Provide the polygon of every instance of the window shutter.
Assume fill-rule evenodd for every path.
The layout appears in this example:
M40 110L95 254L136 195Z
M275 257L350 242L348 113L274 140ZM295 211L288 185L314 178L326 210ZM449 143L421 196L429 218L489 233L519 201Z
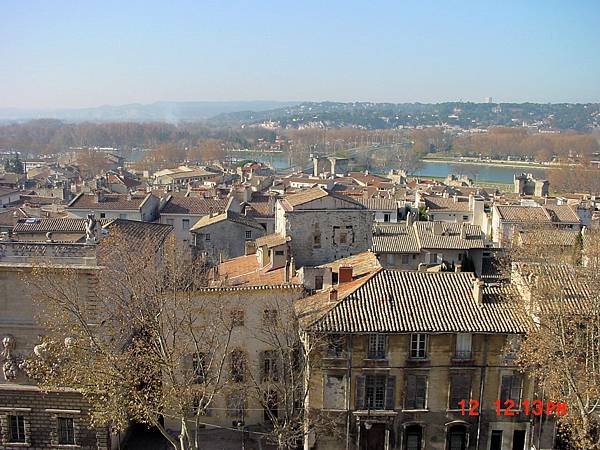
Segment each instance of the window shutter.
M395 396L396 376L388 376L386 386L386 406L385 406L387 410L395 410Z
M501 408L504 408L504 403L508 398L509 400L510 396L512 377L511 375L503 375L501 381L500 399L501 403Z
M356 410L363 410L365 407L365 375L359 375L356 379Z
M416 376L408 374L406 378L406 383L405 404L405 408L410 409L414 409L416 402L415 398L416 396Z
M427 388L427 379L424 375L415 377L416 381L416 397L415 401L416 403L415 408L420 409L425 408L426 404Z

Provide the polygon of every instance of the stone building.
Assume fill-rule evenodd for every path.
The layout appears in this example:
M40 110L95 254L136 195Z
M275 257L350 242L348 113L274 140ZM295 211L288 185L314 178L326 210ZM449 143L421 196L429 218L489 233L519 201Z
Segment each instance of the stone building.
M549 181L544 179L538 180L534 178L532 174L521 173L520 175L514 174L514 193L524 196L548 197L549 193Z
M372 213L365 208L361 203L345 196L337 194L320 187L315 187L285 197L277 201L275 217L275 232L291 238L290 244L292 253L298 267L319 265L368 250L371 245L371 228L373 220Z
M504 350L526 332L526 324L505 297L506 286L485 286L470 273L438 273L389 271L380 269L364 277L334 287L297 301L296 308L306 340L325 332L330 337L309 373L309 409L329 415L332 425L330 432L312 435L305 444L306 449L374 449L432 450L463 449L524 450L529 448L533 433L531 418L520 415L506 416L504 407L497 414L495 401L512 400L517 403L532 396L532 383L518 372L511 353ZM553 425L550 419L539 432L545 448L552 448ZM476 406L477 415L469 415L469 403Z
M98 190L92 193L80 193L68 204L66 211L73 214L78 217L85 218L91 212L95 213L97 219L110 218L116 218L141 221L146 222L151 222L158 218L160 199L151 193L142 192L126 194L107 193L102 190Z
M35 317L38 309L22 277L32 270L34 260L57 264L62 267L75 270L80 276L81 292L89 293L94 285L94 274L97 269L94 245L79 244L0 241L0 283L2 290L0 297L0 360L2 367L0 378L0 449L22 449L77 448L85 450L105 450L110 448L110 437L107 428L92 428L89 423L89 407L78 392L66 390L43 392L25 375L22 364L24 359L31 356L43 332Z
M429 222L412 222L410 217L405 223L391 224L375 223L373 230L373 243L372 250L378 257L383 267L391 269L414 270L445 264L451 269L472 271L479 275L482 273L483 253L486 247L486 240L480 227L466 223L453 223L437 221Z

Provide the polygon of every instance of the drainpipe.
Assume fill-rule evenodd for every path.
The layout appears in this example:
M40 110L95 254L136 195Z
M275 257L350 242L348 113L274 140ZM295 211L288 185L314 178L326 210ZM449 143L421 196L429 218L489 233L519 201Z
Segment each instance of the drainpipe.
M346 431L346 450L349 450L350 442L350 425L351 417L350 404L352 381L351 383L352 369L352 336L351 334L347 336L347 378L346 401L347 416Z
M485 381L487 361L488 351L488 340L489 336L486 334L484 337L483 354L483 358L481 370L480 375L480 383L479 402L481 406L483 404L483 400ZM481 421L481 416L483 412L483 407L477 417L477 428L476 445L475 449L480 450Z

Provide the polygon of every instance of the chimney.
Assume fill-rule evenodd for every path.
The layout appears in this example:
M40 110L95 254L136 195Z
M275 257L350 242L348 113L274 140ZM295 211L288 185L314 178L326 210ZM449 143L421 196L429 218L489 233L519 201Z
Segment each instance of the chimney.
M465 239L467 238L466 228L465 223L462 223L461 226L460 234L460 238L464 240Z
M435 235L442 235L443 231L442 227L442 223L439 221L434 221L432 227L434 236Z
M292 256L290 259L290 264L289 262L290 270L289 268L291 276L291 277L295 276L296 272L296 265L294 257Z
M335 289L331 289L329 292L329 301L337 301L338 295L338 291Z
M454 194L453 197L453 199L454 203L458 203L459 199L458 201L458 195Z
M338 279L338 284L342 284L344 283L351 282L353 278L353 267L348 265L344 265L346 266L340 266L339 268Z
M245 241L245 254L246 256L254 254L256 254L256 246L254 241Z
M412 211L409 210L407 213L406 218L406 226L409 227L413 225L413 221L414 217Z
M477 279L473 279L473 286L472 291L474 300L476 304L480 305L482 304L483 296L483 290L484 284L481 280Z
M104 192L101 190L96 190L95 193L95 199L96 203L100 203L104 201Z

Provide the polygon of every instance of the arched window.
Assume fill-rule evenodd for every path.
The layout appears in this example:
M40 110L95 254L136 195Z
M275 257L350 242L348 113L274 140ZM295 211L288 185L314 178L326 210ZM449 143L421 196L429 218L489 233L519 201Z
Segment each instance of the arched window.
M403 447L407 450L421 450L422 448L423 433L421 425L416 424L405 427L404 436L405 446Z
M453 425L448 429L447 434L447 450L467 450L467 439L468 435L466 426L462 425Z

